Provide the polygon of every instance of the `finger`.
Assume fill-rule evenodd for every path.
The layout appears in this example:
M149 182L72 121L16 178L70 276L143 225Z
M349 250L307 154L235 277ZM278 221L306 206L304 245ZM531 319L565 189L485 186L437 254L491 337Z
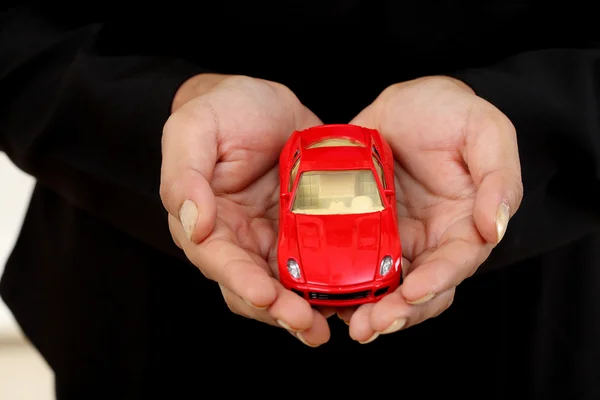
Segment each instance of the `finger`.
M390 334L420 323L428 319L436 317L444 311L451 305L456 288L452 288L426 304L418 305L411 305L406 302L399 289L381 299L378 303L361 306L354 315L350 324L350 336L355 340L362 344L370 343L382 335Z
M411 304L420 304L430 301L438 295L454 287L473 274L489 255L493 245L486 243L481 237L471 218L465 218L454 223L441 238L439 247L430 253L413 261L409 272L400 288L403 297Z
M272 319L280 326L293 332L304 332L312 328L314 324L316 316L308 302L291 291L286 289L276 280L272 278L276 289L277 295L276 299L268 309L268 312ZM322 318L325 317L319 313L316 313Z
M370 315L375 304L371 303L367 303L360 306L353 314L350 320L349 334L352 339L357 341L362 344L370 343L378 337L378 333L371 328Z
M173 242L181 249L183 249L182 245L179 240L179 236L183 235L179 232L180 225L181 227L180 221L176 219L176 218L169 214L168 217L168 222L169 228Z
M180 245L186 256L208 279L218 282L256 308L263 309L269 307L277 299L277 290L274 281L268 272L268 265L259 265L255 258L235 244L225 238L214 239L198 245L186 240L182 225L172 221L174 217L170 216L170 225L172 234Z
M412 266L412 264L407 258L403 257L402 256L401 263L401 268L402 268L401 272L402 276L402 279L403 281L411 270Z
M252 319L277 327L283 328L269 313L266 309L259 309L250 305L243 299L221 284L218 284L226 304L232 313L251 319Z
M163 159L162 163L160 192L163 203L169 214L177 218L184 228L187 238L195 242L200 242L210 233L213 228L216 215L216 203L214 195L209 183L212 177L214 166L217 160L217 134L219 123L216 115L212 111L211 105L201 98L197 98L187 103L169 118L163 129L162 152Z
M336 314L337 310L335 308L331 307L325 307L319 306L314 308L327 319Z
M371 310L370 319L372 331L380 335L393 333L418 324L428 319L438 316L450 306L454 297L455 288L451 288L441 294L431 301L420 305L410 305L405 299L399 289L381 299Z
M303 343L311 347L317 347L329 341L330 337L330 330L326 317L316 310L312 310L313 316L313 324L309 329L299 332L290 332Z
M337 314L339 318L347 324L349 324L352 317L358 307L345 307L337 310Z
M285 329L300 340L303 343L311 347L315 347L327 342L330 337L330 331L325 317L315 310L311 309L307 302L278 285L278 297L272 306L268 309L258 309L251 306L240 297L222 285L219 285L225 301L230 311L238 315L255 320L277 327Z
M373 112L376 102L373 102L366 107L349 122L349 124L368 127L377 127L378 125L376 118L377 113Z
M427 235L427 226L425 222L413 217L407 217L399 216L398 221L398 229L400 234L403 256L410 260L414 259L418 255L424 251L424 247L428 244ZM402 212L401 207L399 207L399 214Z
M474 182L478 189L474 209L474 216L475 222L482 236L490 243L497 244L503 237L506 231L509 220L519 207L523 194L523 189L518 148L515 128L505 115L490 104L482 100L473 106L469 115L466 134L465 159Z
M214 171L212 186L216 192L234 193L242 191L274 167L279 159L281 150L294 130L301 130L321 123L319 119L301 103L294 93L284 85L268 81L240 76L236 76L223 81L219 86L220 90L219 95L213 95L211 99L215 113L219 115L219 162ZM237 179L230 179L233 175Z
M201 94L206 93L222 81L231 75L203 73L202 74L196 75L190 78L180 86L173 99L171 111L172 113L178 110L183 105L192 99L199 96Z

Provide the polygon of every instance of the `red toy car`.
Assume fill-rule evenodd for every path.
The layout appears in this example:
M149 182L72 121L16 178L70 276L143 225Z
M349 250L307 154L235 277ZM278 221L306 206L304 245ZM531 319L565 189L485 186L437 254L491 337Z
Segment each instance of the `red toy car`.
M292 133L280 156L280 218L278 252L279 279L285 287L293 291L314 305L343 306L355 305L376 301L399 286L402 274L402 252L398 228L392 150L377 130L351 125L323 125Z

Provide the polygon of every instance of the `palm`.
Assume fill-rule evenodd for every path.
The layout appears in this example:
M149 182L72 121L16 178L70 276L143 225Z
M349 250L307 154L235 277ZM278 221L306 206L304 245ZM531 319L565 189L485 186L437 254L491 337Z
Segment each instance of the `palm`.
M202 79L190 83L182 93L180 103L165 125L163 136L163 162L161 178L161 196L169 214L169 224L173 238L193 264L208 278L218 283L226 304L234 313L285 329L309 346L320 345L329 339L329 331L325 317L311 308L307 301L286 290L277 279L276 248L278 224L279 190L278 162L281 150L292 132L321 124L320 120L302 104L287 87L273 82L241 76L218 77L201 75Z
M219 87L218 95L212 96L210 108L216 119L216 161L209 182L215 195L216 215L214 227L201 245L210 250L227 249L232 250L229 256L250 259L274 276L277 272L275 246L277 237L279 189L278 162L280 152L292 131L320 124L320 120L300 103L292 93L283 86L261 80L242 78L230 78ZM240 255L239 249L246 253Z
M239 191L231 193L227 190L219 192L216 197L217 211L217 216L213 230L204 243L208 245L215 241L227 241L247 252L250 257L259 265L263 267L273 276L277 270L275 261L274 252L277 235L278 197L279 184L278 183L277 168L272 168L263 175L259 177L257 181ZM234 178L227 183L233 187L238 186L244 186Z
M465 137L471 104L469 97L457 97L452 89L445 91L433 86L430 90L422 85L413 87L408 85L388 99L375 104L363 111L353 122L377 127L388 141L394 151L399 225L404 255L415 266L422 264L433 251L449 240L459 239L482 248L486 243L477 230L473 217L477 188L466 163Z
M397 197L399 228L403 240L404 256L413 262L417 261L418 257L425 254L439 246L449 228L460 222L467 220L473 229L472 233L476 232L472 217L476 191L475 185L467 171L458 171L459 167L447 159L452 158L452 152L440 152L435 155L440 158L438 164L442 170L450 171L454 168L458 169L453 173L448 173L443 176L455 184L441 182L437 178L417 177L404 165L410 162L419 163L419 154L414 154L402 163L396 162L394 166ZM479 236L471 236L472 241L480 241ZM432 162L431 157L426 157Z
M465 232L470 241L481 242L472 218L477 189L461 154L461 144L462 120L446 121L446 126L442 129L433 115L422 119L428 122L419 129L403 132L391 130L387 131L388 136L401 138L402 146L393 146L396 160L394 167L397 191L399 226L401 234L410 245L405 247L405 257L414 262L420 256L439 246L449 229L459 222L464 223L461 229L470 229L470 234ZM425 137L424 132L430 132Z

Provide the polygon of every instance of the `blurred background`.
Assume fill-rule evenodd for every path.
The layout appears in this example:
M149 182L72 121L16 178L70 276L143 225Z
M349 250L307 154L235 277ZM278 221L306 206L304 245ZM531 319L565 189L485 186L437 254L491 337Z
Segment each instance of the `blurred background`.
M0 299L0 400L47 400L54 399L54 385L52 372L36 350L31 346L23 335L6 305ZM8 159L4 153L0 153L0 276L4 270L4 265L13 247L21 226L26 211L33 186L35 181L29 176L17 169Z

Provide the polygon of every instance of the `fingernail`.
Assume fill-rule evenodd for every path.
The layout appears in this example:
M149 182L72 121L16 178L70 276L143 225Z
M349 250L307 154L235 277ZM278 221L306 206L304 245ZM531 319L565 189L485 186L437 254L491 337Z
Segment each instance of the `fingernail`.
M300 332L296 329L291 328L288 324L281 320L276 320L277 323L283 328L289 331L297 333L297 332Z
M365 341L359 341L360 344L367 344L373 342L380 334L379 332L375 332L370 338Z
M401 318L397 319L387 328L383 331L379 333L383 334L388 334L396 332L402 329L406 324L407 320L404 318Z
M247 304L253 308L257 309L258 310L263 310L268 308L268 306L258 306L252 303L246 299L244 297L244 300Z
M497 211L496 218L497 241L498 243L501 241L505 234L509 220L510 216L510 210L507 204L503 202L499 206Z
M315 345L308 342L306 340L302 334L301 332L294 332L296 333L290 332L295 336L304 344L310 347L315 348L319 346L317 345Z
M424 296L418 299L413 301L407 300L407 304L408 303L412 305L416 305L424 303L429 301L435 297L435 293L429 293Z
M196 223L199 214L196 204L191 200L186 200L180 209L179 213L179 217L180 221L189 240L191 240Z

